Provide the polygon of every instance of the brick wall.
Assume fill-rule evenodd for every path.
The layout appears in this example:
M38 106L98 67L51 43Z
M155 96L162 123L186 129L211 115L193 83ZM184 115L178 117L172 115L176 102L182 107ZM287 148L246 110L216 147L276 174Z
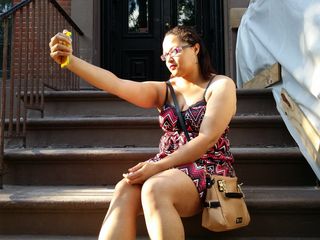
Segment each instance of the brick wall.
M71 13L71 0L57 0L57 1L64 9L69 15L70 17Z
M13 30L13 43L14 49L12 57L13 59L13 63L14 75L22 74L22 78L25 78L32 73L35 79L41 79L41 72L47 62L53 62L49 57L49 52L48 45L50 37L54 34L66 28L67 24L63 19L58 17L60 15L50 3L50 10L49 8L51 18L54 23L47 27L43 18L49 14L45 10L44 3L49 2L49 0L34 0L30 6L28 14L25 9L23 15L19 10L15 16L15 25ZM71 10L71 0L56 0L63 8L70 16ZM35 6L37 14L34 15L32 11ZM22 0L13 0L14 5ZM29 16L29 25L28 27L26 17ZM39 14L38 8L42 8L41 14ZM36 59L35 63L30 63L35 59ZM56 14L54 16L52 12ZM29 53L27 55L27 49Z

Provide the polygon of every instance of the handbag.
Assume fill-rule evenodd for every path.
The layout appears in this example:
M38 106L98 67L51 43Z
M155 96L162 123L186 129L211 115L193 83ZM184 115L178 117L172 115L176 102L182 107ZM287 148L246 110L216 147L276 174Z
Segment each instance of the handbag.
M202 226L212 231L218 232L231 230L249 225L250 220L250 216L244 199L245 197L238 182L237 177L231 177L209 174L206 168L205 170L207 177L207 189L202 216ZM167 86L169 87L171 94L179 120L181 126L188 141L190 141L189 135L186 129L185 123L173 88L170 82L167 80Z
M207 189L206 198L204 203L204 207L202 215L202 226L212 231L218 232L230 230L246 226L250 223L250 217L244 198L245 197L242 191L240 186L237 182L237 177L230 177L215 175L210 175L210 177L207 177Z

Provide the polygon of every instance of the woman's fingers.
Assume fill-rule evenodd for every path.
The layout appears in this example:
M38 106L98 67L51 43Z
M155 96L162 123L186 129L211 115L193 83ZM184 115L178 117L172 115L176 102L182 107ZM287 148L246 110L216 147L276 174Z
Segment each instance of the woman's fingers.
M141 177L142 177L142 173L141 169L135 172L132 172L124 174L123 175L125 178L131 181L135 180Z
M57 44L51 47L51 52L61 51L62 52L72 53L72 49L69 47L62 44Z
M132 184L141 184L146 180L144 175L143 174L141 170L138 170L138 171L134 173L124 174L125 180L126 178L127 183Z
M133 167L134 168L129 169L129 173L123 175L127 182L131 184L141 184L150 177L156 174L162 170L154 163L152 162L142 162Z
M53 58L65 57L71 55L67 52L60 51L57 51L50 53L50 56Z
M141 162L139 163L133 167L127 170L130 172L134 172L138 170L142 167L143 167L145 163Z
M72 42L71 38L62 33L57 33L56 35L51 38L49 45L51 47L57 44L58 43L65 45L71 45L72 43Z
M128 173L123 174L123 176L126 180L128 183L132 184L141 183L143 182L145 177L144 176L143 166L146 164L142 162L136 165L128 170L130 172Z
M133 167L129 169L128 168L129 173L124 174L124 177L131 180L135 179L141 176L142 174L142 169L145 164L141 162L139 163Z
M72 54L72 43L71 38L67 36L63 33L57 33L53 38L52 36L50 43L49 42L50 51L50 55L53 60L59 64L61 64L64 62L65 58L66 57Z
M70 56L70 54L73 52L69 50L63 50L60 46L59 48L55 48L53 51L52 49L50 55L54 60L55 61L59 64L62 64L60 63L64 62L65 57Z

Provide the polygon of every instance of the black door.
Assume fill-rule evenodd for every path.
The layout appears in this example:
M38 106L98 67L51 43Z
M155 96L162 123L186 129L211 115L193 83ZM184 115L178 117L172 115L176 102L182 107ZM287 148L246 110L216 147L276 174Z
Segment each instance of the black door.
M194 26L201 35L205 43L211 54L214 66L220 72L224 72L223 22L222 0L118 0L113 0L111 1L102 1L102 67L109 69L122 78L130 79L138 81L153 80L163 80L168 79L169 72L166 68L164 63L159 60L162 53L162 41L165 33L171 26L182 25Z

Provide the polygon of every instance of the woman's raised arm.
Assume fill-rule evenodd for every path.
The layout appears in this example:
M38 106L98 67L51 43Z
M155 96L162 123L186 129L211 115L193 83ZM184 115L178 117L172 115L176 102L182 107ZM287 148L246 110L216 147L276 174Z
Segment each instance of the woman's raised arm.
M71 39L63 33L57 33L51 40L49 45L51 51L50 55L54 61L61 64L66 56L70 58L69 64L65 67L92 85L107 92L111 93L131 103L144 108L160 107L164 101L165 95L165 83L161 82L154 82L150 81L141 83L128 80L121 79L111 72L93 65L77 57L72 55Z

